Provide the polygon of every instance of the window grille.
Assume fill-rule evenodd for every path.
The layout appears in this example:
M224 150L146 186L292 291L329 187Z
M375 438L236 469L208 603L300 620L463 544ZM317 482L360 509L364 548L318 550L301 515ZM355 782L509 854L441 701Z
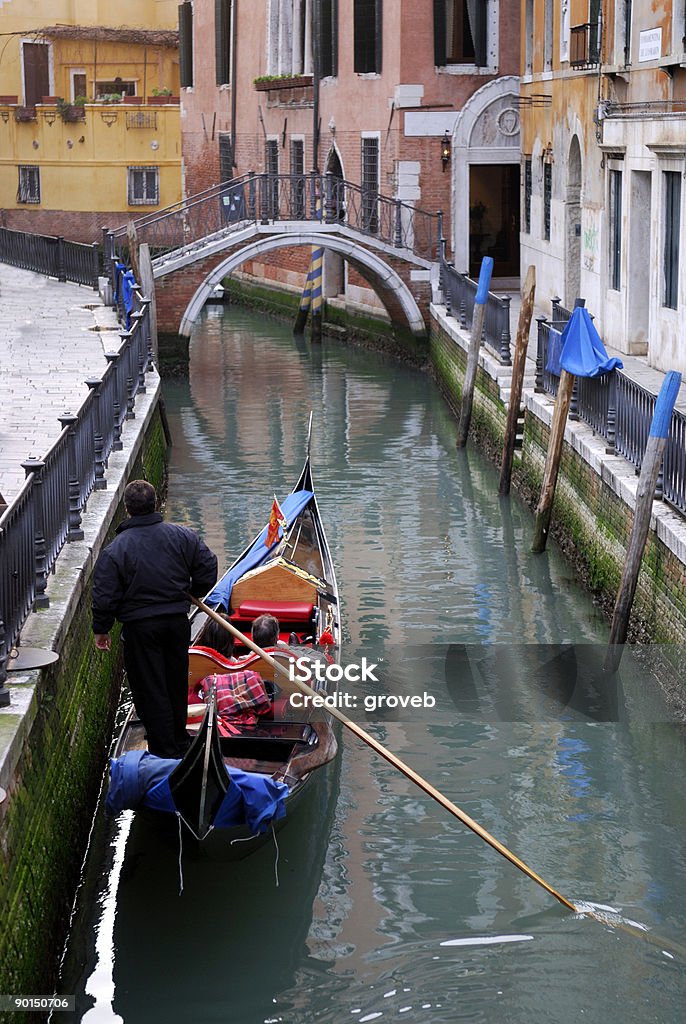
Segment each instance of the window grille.
M379 182L379 138L362 138L362 172L361 176L363 227L367 232L378 233L378 204Z
M621 286L622 201L622 172L618 170L611 170L609 174L609 212L610 216L609 233L610 250L609 255L609 267L610 289L619 290Z
M20 166L17 197L17 202L24 203L39 204L41 200L40 189L40 168L37 166Z
M370 73L381 73L382 67L382 0L354 0L354 72L359 74Z
M292 177L292 215L294 219L305 219L305 188L304 165L304 141L300 139L291 139L290 146L290 173Z
M531 158L526 158L524 166L524 227L525 233L531 233L531 209L532 187L532 162Z
M268 217L275 219L278 217L279 205L279 147L278 140L272 139L266 141L266 147L265 160L267 175L269 176L268 199Z
M157 205L159 201L159 168L155 166L133 166L128 168L128 205Z
M666 171L663 175L664 197L664 285L663 306L674 309L678 308L678 287L679 265L681 186L682 176L680 172Z
M549 241L551 237L551 210L552 188L552 165L549 163L544 163L543 168L543 179L544 221L543 225L544 229L543 239Z
M218 139L220 179L223 182L231 179L233 175L233 147L230 133L222 132L218 132Z

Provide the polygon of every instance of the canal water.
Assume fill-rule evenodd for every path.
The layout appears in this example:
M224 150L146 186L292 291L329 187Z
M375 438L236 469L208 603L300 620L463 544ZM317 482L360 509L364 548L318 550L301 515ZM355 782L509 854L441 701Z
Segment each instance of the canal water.
M686 986L685 744L681 726L671 722L649 656L625 656L620 677L608 682L599 667L607 628L557 551L531 555L532 518L516 499L497 499L497 471L474 450L455 451L455 423L429 378L382 356L329 340L319 349L292 338L287 327L238 310L208 309L192 340L190 378L164 386L173 438L167 517L199 530L226 565L265 521L273 496L283 497L295 483L304 459L309 409L313 414L312 459L317 494L340 582L347 663L367 656L380 681L342 687L359 702L353 716L573 903L593 912L573 914L351 736L343 736L339 760L323 773L291 824L255 855L231 866L199 860L125 814L112 823L99 811L63 970L61 991L77 993L77 1020L134 1024L301 1024L380 1021L627 1024L682 1021ZM387 707L411 695L419 707Z

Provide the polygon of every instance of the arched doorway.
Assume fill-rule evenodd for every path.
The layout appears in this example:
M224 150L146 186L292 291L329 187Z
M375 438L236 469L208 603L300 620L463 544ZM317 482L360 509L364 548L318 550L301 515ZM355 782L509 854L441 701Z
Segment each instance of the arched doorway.
M567 162L567 179L565 201L565 303L568 309L572 309L576 299L580 296L581 280L581 190L582 172L581 151L578 136L574 135L571 141Z

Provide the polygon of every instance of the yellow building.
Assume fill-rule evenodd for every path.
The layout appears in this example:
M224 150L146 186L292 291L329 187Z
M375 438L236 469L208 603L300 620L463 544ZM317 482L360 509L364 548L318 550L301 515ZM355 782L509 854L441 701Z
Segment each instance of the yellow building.
M181 198L181 165L177 5L166 0L141 0L126 13L127 27L107 27L114 17L112 7L99 2L10 1L0 5L0 31L5 40L0 62L0 216L7 227L84 241L99 241L102 225L110 226L177 201Z

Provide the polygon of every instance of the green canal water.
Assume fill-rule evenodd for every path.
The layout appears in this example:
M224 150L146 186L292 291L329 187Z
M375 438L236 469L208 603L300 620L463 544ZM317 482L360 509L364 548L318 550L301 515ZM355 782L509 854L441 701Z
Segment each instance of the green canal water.
M273 497L289 492L303 464L309 409L314 415L312 458L318 498L338 574L345 632L344 662L366 658L378 666L379 683L343 684L359 705L351 714L570 900L598 916L570 912L351 736L343 737L338 761L321 775L291 823L253 857L232 865L200 861L125 814L112 823L99 812L65 961L61 991L77 993L77 1020L134 1024L305 1024L379 1021L621 1024L683 1021L686 992L686 855L684 842L686 751L682 727L670 722L649 657L625 656L620 678L609 682L598 669L608 629L556 550L531 555L532 516L515 500L497 499L497 472L476 451L456 452L454 421L428 377L371 353L328 342L315 351L279 324L242 312L208 309L192 340L190 379L165 385L166 402L173 438L167 517L198 529L226 565L265 521ZM412 697L421 707L364 710L364 697Z

